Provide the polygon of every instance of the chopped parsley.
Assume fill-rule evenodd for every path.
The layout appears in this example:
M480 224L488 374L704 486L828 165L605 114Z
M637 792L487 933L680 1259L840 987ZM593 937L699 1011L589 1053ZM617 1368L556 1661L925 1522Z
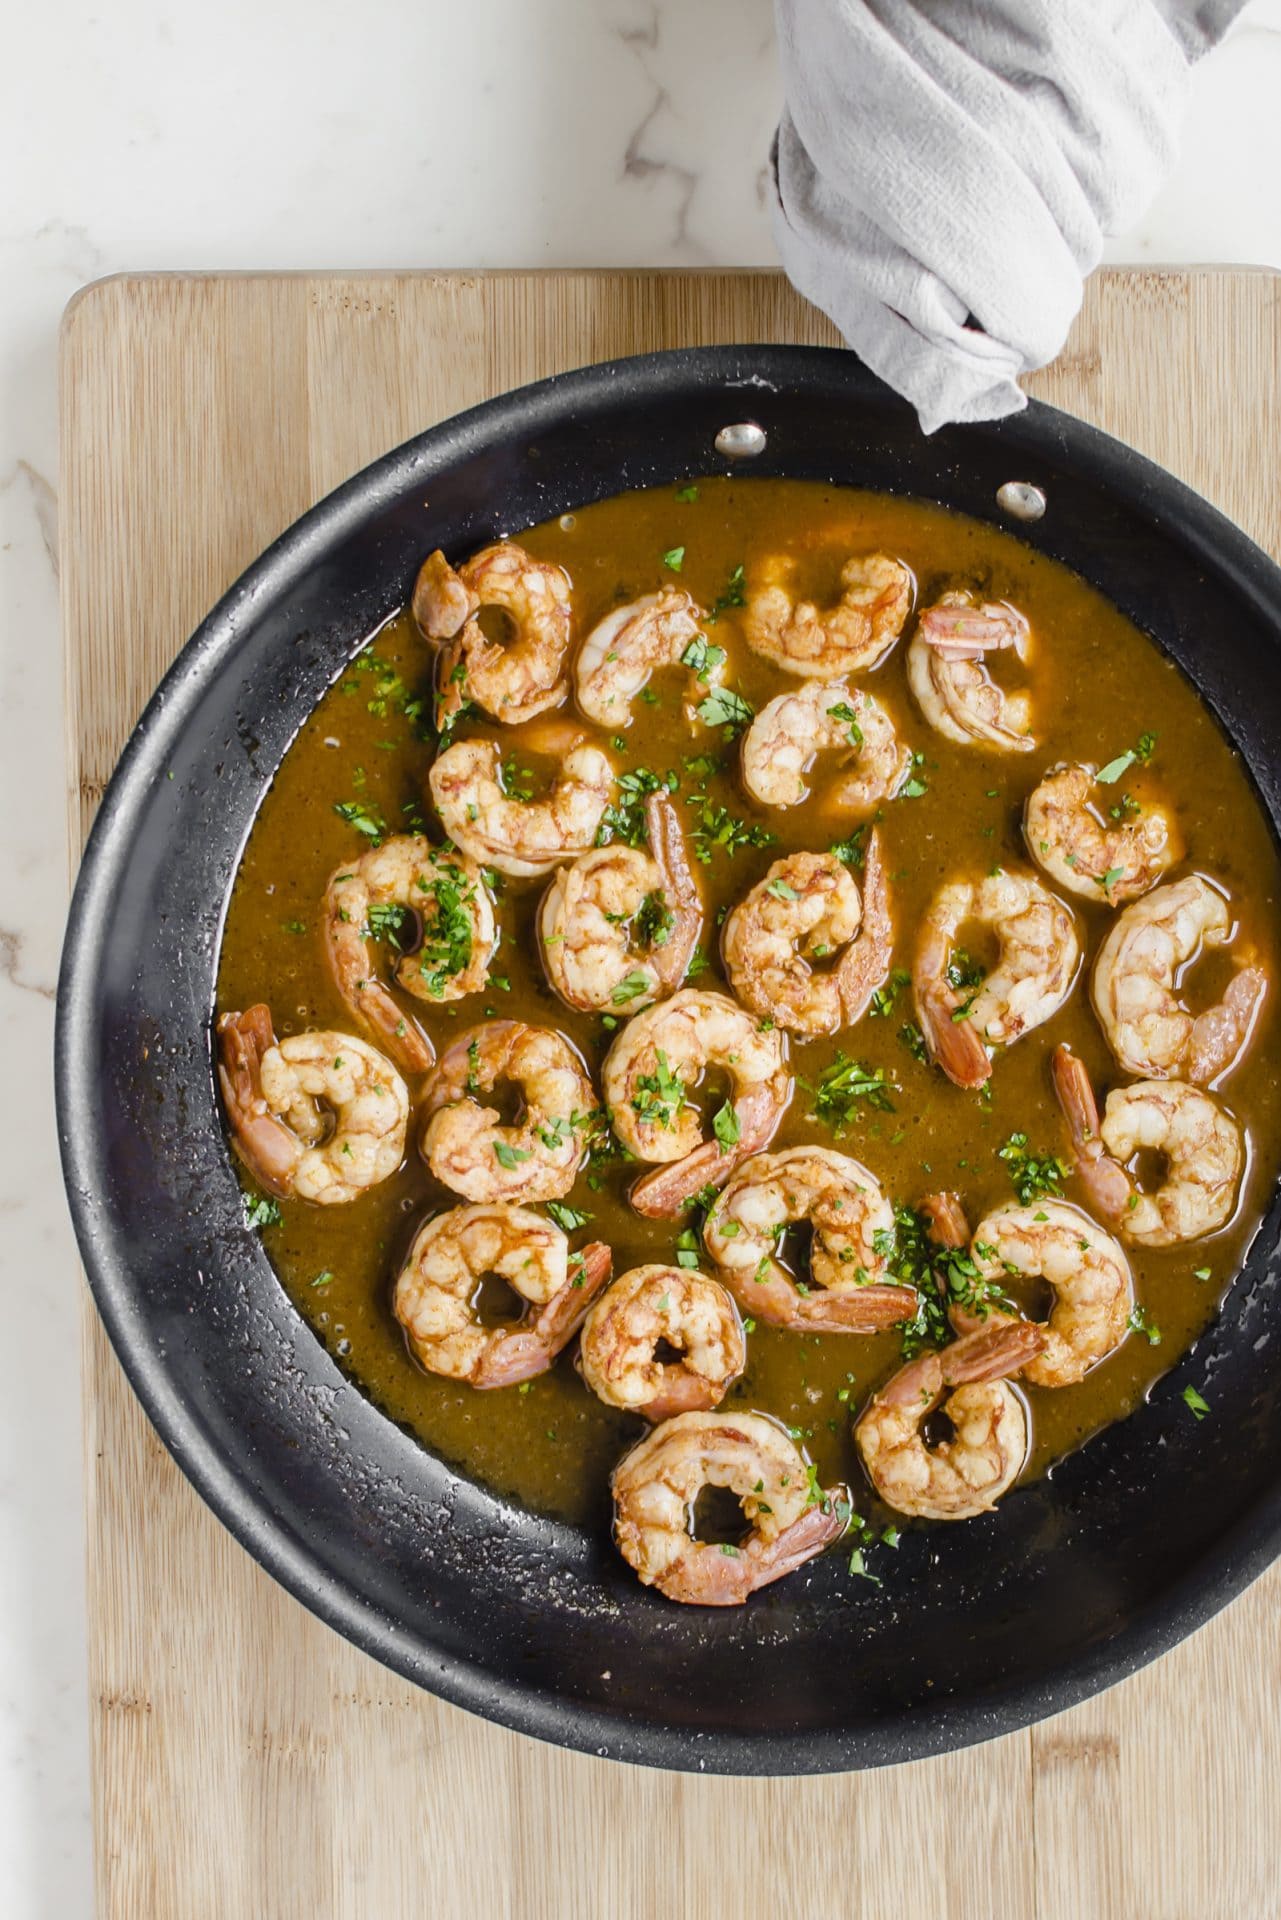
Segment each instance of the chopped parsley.
M690 641L681 656L681 662L690 669L701 683L708 684L710 677L723 664L727 657L725 649L711 643L700 632Z
M865 857L864 839L867 830L865 826L860 826L846 840L832 844L830 851L846 865L860 870L864 867Z
M731 737L749 725L754 716L754 708L731 688L714 688L696 709L698 718L709 727L719 726L727 730L727 737Z
M863 745L864 737L858 722L857 711L846 702L839 702L827 709L828 716L847 723L848 735L851 745L857 748Z
M247 1226L256 1231L279 1224L282 1218L281 1210L275 1199L267 1195L243 1193L242 1198L244 1219Z
M1162 1336L1160 1329L1152 1320L1145 1306L1138 1302L1128 1316L1127 1325L1130 1330L1144 1336L1152 1347L1161 1344Z
M652 1075L639 1075L631 1104L640 1121L671 1130L686 1103L685 1089L679 1071L672 1068L665 1051L656 1049L656 1070Z
M644 805L647 795L663 790L674 792L679 782L674 772L660 776L648 768L640 767L623 772L618 779L620 800L605 809L596 837L596 844L601 847L612 841L621 841L634 847L647 846L648 839Z
M683 545L670 549L662 555L662 563L664 567L671 571L679 573L682 568L686 549Z
M390 831L386 822L376 808L357 801L336 802L333 809L339 817L370 841L373 846L378 846Z
M928 1064L929 1058L927 1043L920 1027L913 1022L906 1022L898 1029L898 1038L913 1058L923 1065Z
M407 951L412 944L415 925L414 915L408 907L395 902L370 904L367 915L367 931L372 937L394 946L401 952Z
M470 965L473 953L473 922L463 903L474 896L474 886L453 869L440 871L422 887L425 902L419 907L421 935L417 957L418 975L427 993L434 998L441 998L450 983Z
M677 1264L686 1269L698 1269L700 1261L699 1240L697 1232L690 1227L681 1231L676 1240L676 1256Z
M869 1008L870 1017L890 1017L899 994L910 981L910 974L902 969L893 969L887 977L883 984L874 991Z
M611 1002L616 1005L624 1005L636 999L650 990L651 982L648 975L640 971L632 971L616 984L611 993Z
M546 1203L547 1212L558 1227L567 1234L571 1233L587 1225L593 1217L591 1213L573 1207L563 1202L552 1200Z
M699 489L696 483L689 483L676 491L675 498L679 503L688 504L696 502L699 498Z
M722 613L731 609L740 608L746 605L746 583L744 566L740 563L733 570L729 576L726 586L717 597L707 615L705 620L710 624L715 623Z
M513 1147L505 1142L495 1140L493 1144L494 1153L500 1165L507 1170L513 1170L520 1164L531 1159L531 1151Z
M1182 1398L1185 1404L1198 1421L1204 1419L1210 1411L1209 1405L1201 1395L1193 1386L1189 1385L1183 1389Z
M1037 1155L1029 1152L1027 1133L1013 1132L1001 1147L996 1149L997 1156L1006 1166L1020 1203L1026 1205L1045 1195L1063 1197L1062 1182L1070 1170L1063 1160L1054 1155Z
M721 849L730 856L747 847L759 848L772 844L776 838L775 834L763 825L747 823L730 812L728 808L697 796L687 796L687 804L698 809L696 823L692 830L695 857L703 864L709 864L714 850Z
M1114 784L1135 763L1147 764L1154 754L1157 742L1157 735L1144 731L1135 747L1128 749L1110 761L1096 773L1095 778L1098 783L1107 785Z
M741 1125L735 1107L728 1099L716 1112L712 1121L712 1130L723 1151L728 1153L741 1139Z
M882 1066L873 1068L849 1058L839 1049L833 1060L821 1073L811 1089L815 1096L814 1111L816 1116L830 1126L838 1136L851 1126L864 1107L886 1112L895 1111L891 1096L893 1085Z
M645 949L661 948L668 943L675 925L675 916L667 905L661 891L652 891L644 897L634 917L633 932L638 944Z

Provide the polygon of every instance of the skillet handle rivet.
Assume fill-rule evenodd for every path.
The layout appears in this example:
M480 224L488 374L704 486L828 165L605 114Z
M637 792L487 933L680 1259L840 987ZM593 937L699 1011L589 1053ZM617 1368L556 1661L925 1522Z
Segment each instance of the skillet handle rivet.
M1037 521L1046 513L1047 501L1045 493L1039 488L1025 481L1008 481L998 488L996 495L998 507L1013 518L1025 521Z
M717 452L730 459L755 458L765 450L766 436L764 429L757 423L749 421L724 426L716 435L714 444Z

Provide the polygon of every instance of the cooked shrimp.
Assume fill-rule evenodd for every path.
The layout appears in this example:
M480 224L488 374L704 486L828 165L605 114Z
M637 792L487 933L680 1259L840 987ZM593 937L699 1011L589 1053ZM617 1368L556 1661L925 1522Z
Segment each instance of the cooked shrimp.
M651 851L618 843L591 850L556 872L542 901L538 921L543 963L551 986L569 1006L587 1010L637 1012L679 987L702 932L702 900L687 858L679 818L666 791L647 795L645 809Z
M988 651L1012 649L1021 662L1028 658L1030 631L1024 615L1007 603L978 605L969 593L951 592L922 614L907 651L908 683L927 721L943 736L962 745L978 744L1004 752L1031 751L1037 744L1030 730L1031 700L1026 690L1008 694L992 680L984 661Z
M1184 1082L1147 1080L1110 1091L1101 1124L1094 1093L1082 1062L1063 1045L1053 1053L1054 1087L1069 1123L1079 1173L1094 1206L1133 1244L1158 1247L1207 1236L1225 1225L1234 1212L1245 1159L1240 1127L1213 1096ZM1141 1190L1125 1166L1142 1149L1165 1156L1164 1182L1153 1194Z
M1092 999L1099 1021L1119 1064L1129 1072L1149 1078L1178 1077L1201 1083L1213 1080L1234 1064L1246 1041L1267 985L1261 967L1240 965L1219 1004L1194 1017L1182 1006L1175 987L1183 968L1205 948L1228 945L1233 935L1232 915L1223 896L1198 873L1158 887L1120 912L1100 948L1092 979Z
M518 1384L548 1370L575 1333L610 1275L611 1253L599 1242L571 1255L564 1232L540 1215L516 1205L500 1204L459 1206L428 1221L416 1235L393 1291L393 1309L416 1359L427 1371L486 1389ZM483 1326L474 1305L482 1281L491 1273L505 1281L533 1311L515 1325Z
M772 1017L779 1026L804 1035L830 1034L859 1020L889 973L892 951L892 925L878 831L873 830L867 844L862 899L852 874L836 854L793 853L773 863L766 875L728 915L722 933L723 958L736 995L753 1012ZM831 960L826 971L813 963Z
M571 631L570 579L561 567L535 559L515 542L501 541L482 549L455 571L438 550L422 565L414 591L411 611L426 638L446 642L438 662L440 719L449 719L467 701L501 721L516 724L563 702L569 688L563 672ZM500 609L515 630L505 645L487 638L477 616L486 607Z
M848 1495L845 1487L815 1490L806 1458L777 1423L765 1415L689 1412L659 1424L624 1457L612 1475L616 1544L642 1581L677 1602L715 1606L742 1605L752 1592L788 1574L838 1539L848 1522ZM739 1498L750 1531L737 1543L703 1543L694 1538L692 1516L698 1494L707 1486L726 1488Z
M742 774L746 790L763 805L784 808L800 804L811 794L806 778L820 753L839 754L835 767L824 771L821 795L824 808L854 817L865 817L898 791L911 767L911 749L899 741L891 717L873 697L835 681L821 681L779 694L756 714L742 740Z
M1095 769L1084 765L1060 765L1047 774L1026 800L1024 823L1025 841L1034 859L1050 877L1082 897L1112 905L1141 896L1184 854L1180 831L1168 810L1158 805L1147 806L1137 819L1120 825L1106 825L1090 797L1095 784Z
M876 1178L860 1163L832 1149L803 1146L756 1156L739 1169L709 1213L704 1228L706 1247L743 1309L766 1324L811 1333L874 1333L912 1318L919 1302L914 1288L887 1283L886 1248L893 1245L894 1212ZM812 1231L807 1280L792 1274L778 1259L779 1244L788 1226L805 1222Z
M869 1478L883 1501L900 1513L935 1520L961 1520L991 1510L1016 1479L1028 1455L1028 1431L1024 1405L1005 1379L1037 1354L1045 1338L1040 1327L1018 1322L967 1336L942 1351L925 1351L895 1374L874 1396L855 1423L855 1441ZM933 1447L924 1437L923 1424L940 1405L954 1432Z
M950 882L936 894L922 924L913 971L913 987L919 1022L935 1059L956 1085L967 1088L981 1087L992 1072L988 1047L1008 1045L1052 1017L1071 992L1080 954L1071 910L1029 875L998 870L980 880ZM956 953L959 934L970 921L989 927L1000 945L996 966L975 985L958 982Z
M632 1188L631 1201L636 1210L650 1217L671 1217L701 1186L724 1184L739 1163L768 1144L792 1094L781 1033L772 1025L765 1027L723 994L685 988L664 1003L637 1015L618 1034L603 1065L603 1091L615 1132L633 1156L662 1166ZM708 1066L725 1070L732 1092L712 1120L713 1139L703 1142L704 1121L687 1095Z
M566 752L550 792L538 801L521 801L504 790L500 748L491 740L454 741L434 762L429 773L430 792L448 837L473 859L515 877L544 875L562 860L591 848L614 790L614 772L608 757L597 747L581 742Z
M261 1002L245 1011L224 1013L217 1023L220 1083L236 1149L257 1180L271 1192L326 1205L349 1203L396 1172L403 1161L409 1109L408 1090L393 1064L363 1040L331 1031L313 1031L275 1040L270 1009Z
M711 687L722 682L725 669L725 649L693 645L706 637L701 634L702 611L686 591L669 586L607 614L584 640L575 665L575 684L578 704L586 716L603 727L618 728L630 720L633 701L656 669L683 663L689 668L685 712L692 724L697 719L696 709Z
M466 857L416 835L395 836L332 874L324 905L324 944L336 986L353 1015L371 1026L398 1064L410 1072L424 1072L434 1063L434 1050L422 1029L405 1015L375 970L369 944L375 933L375 916L400 907L412 914L417 936L413 944L402 949L392 968L399 986L418 999L449 1002L483 989L496 937L493 905L478 867Z
M841 595L835 606L821 611L812 601L794 600L789 590L793 564L787 555L767 558L755 572L744 620L744 633L751 648L787 672L806 678L826 678L870 669L878 665L897 641L912 604L916 584L907 566L881 552L847 559L840 576Z
M435 1176L451 1190L474 1202L528 1202L560 1198L570 1190L585 1156L597 1103L592 1085L576 1052L560 1034L503 1018L459 1035L441 1058L424 1089L426 1121L419 1148ZM518 1089L524 1105L514 1124L503 1124L498 1109L483 1104L477 1096L491 1093L500 1082Z
M589 1388L608 1404L639 1413L655 1423L688 1412L715 1408L746 1365L746 1341L733 1296L717 1281L697 1271L651 1263L622 1275L594 1305L584 1326L580 1348L580 1368ZM676 1350L679 1358L658 1359L660 1346Z
M984 1281L1001 1282L1015 1268L1021 1277L1044 1279L1056 1296L1045 1329L1045 1348L1022 1367L1022 1378L1047 1389L1073 1385L1125 1340L1134 1299L1131 1271L1122 1247L1076 1206L1046 1198L1031 1206L1006 1206L989 1213L976 1228L971 1247L973 1260Z

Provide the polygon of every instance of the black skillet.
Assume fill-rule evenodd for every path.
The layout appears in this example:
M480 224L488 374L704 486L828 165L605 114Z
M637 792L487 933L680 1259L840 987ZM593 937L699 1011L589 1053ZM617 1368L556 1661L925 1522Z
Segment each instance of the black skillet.
M1043 488L1049 511L1022 536L1089 579L1182 664L1246 759L1275 830L1281 821L1281 572L1206 502L1116 442L1042 405L1004 423L921 436L910 411L843 352L725 347L595 366L503 397L424 434L363 472L298 523L233 588L185 648L131 739L95 824L71 911L59 995L57 1090L66 1184L95 1298L130 1379L175 1459L245 1547L302 1601L367 1652L444 1697L513 1727L601 1755L672 1767L773 1775L861 1767L937 1752L1017 1728L1132 1673L1214 1614L1281 1551L1281 1208L1275 1203L1220 1317L1143 1408L983 1520L904 1534L891 1579L876 1589L829 1556L733 1612L680 1609L640 1588L600 1531L583 1533L506 1506L445 1468L351 1388L290 1304L243 1216L213 1094L209 1034L217 955L229 886L263 791L311 707L364 637L406 599L418 562L437 543L454 555L605 495L727 469L713 442L726 424L753 420L766 440L749 469L912 494L1009 526L996 494L1011 479ZM1193 1383L1213 1413L1194 1423L1180 1397Z

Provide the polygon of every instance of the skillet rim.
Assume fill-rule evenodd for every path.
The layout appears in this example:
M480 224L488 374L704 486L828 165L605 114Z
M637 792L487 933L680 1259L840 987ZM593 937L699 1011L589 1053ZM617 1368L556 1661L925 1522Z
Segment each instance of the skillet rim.
M300 1602L365 1653L443 1698L515 1730L576 1750L651 1766L740 1775L812 1774L895 1763L989 1740L1079 1703L1142 1668L1212 1618L1281 1555L1281 1477L1198 1562L1110 1638L1036 1677L923 1709L915 1705L849 1730L746 1733L698 1730L607 1712L489 1673L437 1651L326 1572L300 1535L274 1517L237 1467L184 1408L160 1358L139 1338L145 1317L131 1291L128 1269L86 1180L93 1166L93 978L120 871L127 869L132 811L162 772L208 679L257 598L285 594L337 545L415 485L483 448L529 438L568 409L605 414L617 398L660 397L696 382L725 391L728 411L739 388L750 415L753 386L785 393L790 382L841 379L884 400L887 391L849 353L834 348L730 345L664 351L590 365L512 390L431 427L362 469L286 529L222 596L178 654L127 740L87 839L69 910L57 995L55 1093L64 1185L91 1291L116 1355L152 1424L187 1479L244 1548ZM1109 434L1034 400L1022 414L969 431L1000 439L1012 463L1052 459L1161 525L1187 551L1212 563L1273 627L1281 628L1281 572L1260 547L1193 489Z

